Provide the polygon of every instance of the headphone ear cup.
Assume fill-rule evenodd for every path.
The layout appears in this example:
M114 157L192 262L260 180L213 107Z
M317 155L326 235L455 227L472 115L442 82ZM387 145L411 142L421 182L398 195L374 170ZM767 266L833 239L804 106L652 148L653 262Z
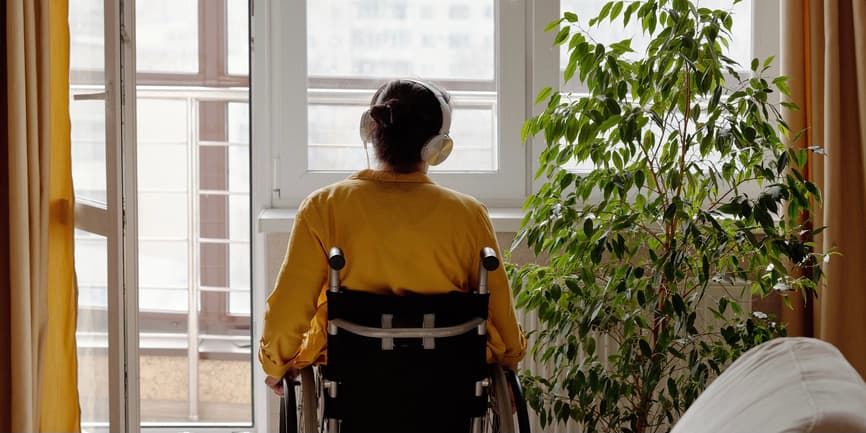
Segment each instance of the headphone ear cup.
M366 144L371 141L371 135L373 128L374 122L375 122L371 115L369 110L365 110L360 119L359 131L361 140Z
M421 150L421 156L423 160L432 166L438 165L445 161L450 154L453 148L453 140L447 135L441 134L432 138Z

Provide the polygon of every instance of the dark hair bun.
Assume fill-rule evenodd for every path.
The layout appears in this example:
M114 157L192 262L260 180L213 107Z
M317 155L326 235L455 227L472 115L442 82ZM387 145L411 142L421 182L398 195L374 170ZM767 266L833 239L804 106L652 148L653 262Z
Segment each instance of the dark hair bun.
M376 104L370 108L370 116L380 125L386 128L396 124L399 116L402 105L398 99L390 99L381 104Z

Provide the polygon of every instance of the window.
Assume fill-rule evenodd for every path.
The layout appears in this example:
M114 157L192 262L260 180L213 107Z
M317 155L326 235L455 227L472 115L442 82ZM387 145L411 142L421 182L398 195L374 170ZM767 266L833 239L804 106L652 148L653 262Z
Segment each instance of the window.
M456 104L452 134L455 139L455 152L445 164L432 170L432 177L438 182L479 197L490 207L519 207L532 186L534 160L540 146L524 146L519 140L521 123L538 109L531 104L540 89L560 82L564 60L552 43L554 35L541 30L565 10L576 11L584 22L595 15L606 0L570 0L535 2L400 0L309 1L267 6L267 17L257 18L258 40L271 59L258 61L257 77L269 83L269 91L258 94L254 111L268 117L259 124L269 132L257 134L263 140L269 140L273 188L272 206L292 208L311 191L366 166L364 151L357 134L357 121L376 87L387 78L409 76L428 78L450 90ZM778 0L745 1L734 6L735 26L731 55L746 66L752 56L766 57L778 51ZM632 30L606 25L592 29L603 43L635 36L636 53L640 53L641 36L635 23ZM702 6L725 7L731 0L700 0ZM561 90L580 92L581 84L575 81L564 86ZM398 4L406 14L395 13Z
M778 53L778 26L772 25L779 20L768 19L773 16L778 17L778 3L774 1L753 2L745 0L733 6L731 0L696 0L699 7L726 9L732 13L734 20L730 44L728 50L729 56L741 65L743 71L747 73L752 57L758 57L763 59ZM608 0L560 0L560 15L566 11L576 13L579 19L578 23L600 43L608 44L631 38L633 51L630 56L639 56L646 51L649 41L649 36L644 34L638 21L633 19L625 29L621 26L621 19L611 23L608 19L589 28L588 21L595 17ZM568 56L567 45L563 45L558 51L559 60L558 81L561 91L580 94L586 90L577 77L567 83L562 82L562 75L567 64ZM593 168L591 160L578 163L567 163L566 168L578 172L587 172Z
M136 44L137 68L138 72L159 73L173 73L196 74L199 70L199 37L198 28L199 4L198 0L149 0L145 2L138 2L136 10Z
M469 5L465 4L452 4L449 8L449 19L469 19L471 14L470 10Z
M637 20L632 20L626 28L622 27L621 20L617 20L612 24L608 19L589 28L588 21L596 16L603 6L609 0L561 0L560 5L561 12L573 12L578 15L580 25L595 37L597 42L607 44L617 42L628 38L632 39L633 56L637 56L646 51L649 41L649 37L643 33L640 24ZM698 0L699 7L730 9L734 19L734 25L729 51L730 57L740 63L746 71L752 57L752 38L751 23L752 1L743 1L731 7L731 0ZM584 88L576 79L569 83L560 83L563 90L580 92ZM567 63L567 45L563 45L560 51L560 77Z
M155 0L123 2L136 16L120 18L115 3L101 0L71 0L70 5L71 104L73 176L77 200L76 263L80 286L78 336L83 425L87 431L107 429L113 399L126 395L132 407L140 407L140 420L144 428L182 424L185 428L252 425L252 365L249 101L249 17L247 0ZM106 385L112 328L109 321L113 294L122 290L111 276L127 271L112 246L117 244L99 212L118 207L115 196L135 205L123 207L135 228L126 235L136 277L127 287L135 291L139 303L128 310L137 317L127 338L137 340L138 357L128 359L130 375L132 395ZM127 92L125 113L134 113L137 136L123 143L134 170L116 171L118 142L110 140L123 126L117 117L111 117L117 104L120 86L104 89L111 74L102 69L119 69L117 46L121 39L117 20L135 20L135 31L126 36L135 49L135 92ZM121 184L134 185L136 189L113 195ZM125 413L129 421L139 422L138 413Z
M345 178L349 173L366 167L366 155L358 134L358 120L379 84L393 77L420 77L440 84L451 92L455 107L451 134L455 140L455 151L445 163L431 170L436 181L484 198L491 204L519 206L525 193L525 147L520 143L519 132L525 113L523 50L524 7L518 2L496 2L492 0L451 0L445 4L437 0L309 0L302 2L267 4L268 12L259 18L256 54L265 48L258 43L264 39L270 44L268 69L256 71L256 76L271 83L270 91L256 94L257 108L270 113L275 194L272 201L279 206L292 207L315 188Z
M71 86L70 91L70 105L72 170L76 201L75 260L78 285L78 316L76 333L78 364L78 383L82 426L87 429L97 426L107 426L109 421L109 395L115 389L108 375L110 361L108 352L109 330L107 315L109 304L109 250L107 221L109 212L108 206L107 139L111 134L106 123L106 89L102 83L106 65L104 24L105 6L101 0L77 0L72 2L69 9Z
M189 422L248 424L252 422L251 391L252 368L250 307L251 303L249 127L248 102L248 1L151 0L136 3L137 130L139 310L141 393L141 420L144 425Z

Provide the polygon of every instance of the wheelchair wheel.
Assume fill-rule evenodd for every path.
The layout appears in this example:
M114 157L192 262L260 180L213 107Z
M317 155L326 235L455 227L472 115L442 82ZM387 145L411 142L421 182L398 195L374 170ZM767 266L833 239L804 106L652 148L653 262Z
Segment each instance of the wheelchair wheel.
M505 375L512 393L516 408L517 422L518 431L521 433L530 433L530 429L528 409L522 389L516 372L510 371L505 371Z
M284 395L280 400L279 431L281 433L298 433L297 414L297 403L293 382L283 378L282 381Z
M321 407L319 403L320 393L316 375L312 366L302 369L294 381L290 383L283 378L284 394L280 406L280 433L317 433L319 424Z
M490 377L491 382L489 390L489 406L486 418L484 424L484 431L492 433L515 433L514 418L512 414L512 407L509 386L504 370L498 365L492 365Z
M508 371L495 364L491 369L490 379L491 383L489 391L490 395L490 403L483 427L483 432L496 433L530 433L529 421L527 408L519 381L514 372Z

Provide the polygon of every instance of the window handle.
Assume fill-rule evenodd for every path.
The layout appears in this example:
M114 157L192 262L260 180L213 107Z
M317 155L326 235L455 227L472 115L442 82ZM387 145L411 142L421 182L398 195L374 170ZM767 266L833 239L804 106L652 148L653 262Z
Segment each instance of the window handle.
M106 100L107 94L104 90L103 92L89 93L82 93L73 95L73 100L77 101L92 100Z

